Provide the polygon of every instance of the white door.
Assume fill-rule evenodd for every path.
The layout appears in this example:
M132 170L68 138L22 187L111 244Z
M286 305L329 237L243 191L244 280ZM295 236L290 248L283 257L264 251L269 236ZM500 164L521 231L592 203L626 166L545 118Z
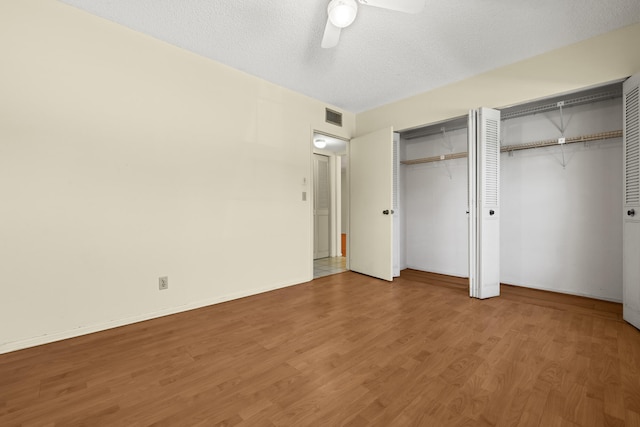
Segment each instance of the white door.
M624 153L623 166L624 170L623 243L623 319L640 329L640 75L635 75L623 83L624 147Z
M315 154L313 156L313 181L314 189L313 206L314 228L314 259L325 258L329 256L330 250L330 205L329 158L326 156Z
M470 296L481 299L499 296L500 292L499 243L500 226L499 221L500 214L499 203L500 137L500 111L486 108L481 108L469 112L468 137L468 162L469 186L468 190L469 204L469 280Z
M349 226L349 266L350 270L389 281L393 280L393 129L387 128L351 140L349 146L350 217Z

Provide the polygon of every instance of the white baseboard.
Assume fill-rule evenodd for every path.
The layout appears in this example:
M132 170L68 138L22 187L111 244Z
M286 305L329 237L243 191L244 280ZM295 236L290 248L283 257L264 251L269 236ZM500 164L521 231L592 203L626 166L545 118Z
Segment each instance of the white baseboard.
M157 311L110 321L93 325L84 326L72 329L34 337L12 342L0 343L0 354L11 352L76 337L106 330L165 316L179 313L225 302L271 291L303 283L309 280L302 279L293 283L286 283L277 285L272 287L256 288L245 291L190 303Z
M622 303L621 299L612 298L596 295L591 294L572 291L546 287L533 285L524 285L509 283L501 283L507 285L520 287L540 290L571 295L584 297L606 301L618 303Z
M540 290L584 297L618 303L622 303L621 299L606 297L604 296L578 292L554 288L526 284L526 285L521 284L507 283L501 282L502 284L520 287ZM426 270L422 267L410 266L406 268L422 271L456 277L468 277L455 272L432 270Z
M463 274L459 272L455 272L443 270L431 269L426 270L425 268L416 266L408 265L404 269L409 269L426 272L456 277L463 278L468 278L468 273L466 272Z

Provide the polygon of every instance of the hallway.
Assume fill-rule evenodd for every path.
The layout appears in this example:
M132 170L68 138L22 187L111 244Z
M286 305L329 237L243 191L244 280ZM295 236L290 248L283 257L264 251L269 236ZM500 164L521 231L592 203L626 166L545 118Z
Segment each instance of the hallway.
M346 264L346 257L328 257L314 260L314 279L347 271Z

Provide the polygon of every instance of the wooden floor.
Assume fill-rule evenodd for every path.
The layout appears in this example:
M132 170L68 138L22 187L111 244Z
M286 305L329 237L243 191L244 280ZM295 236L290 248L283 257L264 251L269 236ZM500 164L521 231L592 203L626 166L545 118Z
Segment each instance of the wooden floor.
M458 279L406 270L393 284L347 272L289 288L0 356L0 425L85 426L211 426L215 425L240 426L412 426L640 426L640 332L622 321L620 304L505 286L500 297L482 301L468 298L466 286Z

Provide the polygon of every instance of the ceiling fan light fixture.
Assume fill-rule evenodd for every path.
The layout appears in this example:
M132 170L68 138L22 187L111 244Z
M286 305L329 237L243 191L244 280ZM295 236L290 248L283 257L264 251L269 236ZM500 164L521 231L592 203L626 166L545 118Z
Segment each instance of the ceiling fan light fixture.
M352 24L355 19L357 12L357 4L356 0L332 0L328 6L328 13L329 19L333 25L339 28L344 28Z

